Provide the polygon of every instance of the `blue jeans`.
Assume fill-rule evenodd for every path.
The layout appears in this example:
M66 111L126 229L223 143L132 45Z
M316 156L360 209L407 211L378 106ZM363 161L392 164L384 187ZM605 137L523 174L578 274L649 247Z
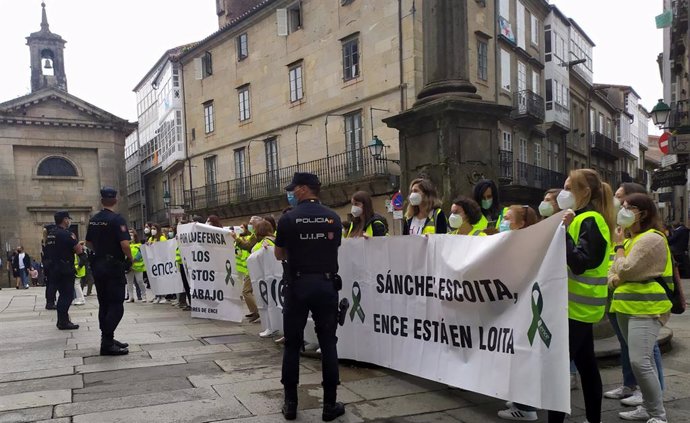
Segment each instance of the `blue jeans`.
M620 358L623 376L623 385L629 387L634 387L638 386L638 383L633 372L630 362L629 355L628 346L625 340L618 324L617 318L615 313L609 313L608 316L611 324L619 341L621 349ZM657 342L653 350L654 360L662 391L664 388L664 382L663 367L660 350Z
M30 287L29 286L29 280L28 269L24 268L23 269L19 269L19 273L20 279L24 288Z

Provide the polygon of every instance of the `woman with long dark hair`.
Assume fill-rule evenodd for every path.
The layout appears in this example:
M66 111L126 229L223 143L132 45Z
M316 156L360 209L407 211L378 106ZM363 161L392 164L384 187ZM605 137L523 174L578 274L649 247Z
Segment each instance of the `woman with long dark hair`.
M412 181L410 185L407 210L406 209L405 224L403 230L403 235L416 235L445 234L447 231L447 219L441 208L442 203L437 194L436 188L430 180L421 178L417 178Z
M351 213L353 218L346 233L347 238L363 237L368 238L376 236L386 236L388 232L387 223L385 218L374 212L372 200L370 194L364 191L356 191L351 198Z
M506 210L500 207L500 200L498 187L493 180L488 179L484 179L477 182L473 190L473 198L480 206L483 217L476 226L479 229L485 229L490 226L492 226L498 229L503 215Z

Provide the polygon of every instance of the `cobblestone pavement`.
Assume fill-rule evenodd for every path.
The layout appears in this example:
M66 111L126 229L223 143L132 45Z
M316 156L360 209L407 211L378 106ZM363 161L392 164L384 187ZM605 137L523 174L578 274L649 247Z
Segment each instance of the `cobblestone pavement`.
M279 413L282 400L280 378L281 348L271 339L258 338L259 325L192 319L188 313L166 304L126 303L125 315L117 331L117 338L130 344L130 355L118 357L100 357L96 297L88 296L86 305L71 308L71 319L82 326L77 331L60 331L55 328L56 313L44 309L43 288L33 287L27 290L3 288L0 292L0 422L27 422L38 421L87 423L100 422L206 422L267 423L284 421ZM342 363L339 399L346 403L346 414L338 422L424 422L443 423L500 421L495 414L503 405L503 401L377 367L357 367ZM666 381L665 399L670 423L690 422L690 315L672 317L669 326L675 332L671 349L664 354ZM320 422L320 361L303 357L301 369L299 422ZM605 390L615 387L621 380L620 366L613 359L601 362ZM603 403L603 422L621 422L617 414L623 408L618 401L605 399ZM581 423L585 420L581 390L572 392L573 414L568 421ZM539 412L540 421L546 421L546 412Z

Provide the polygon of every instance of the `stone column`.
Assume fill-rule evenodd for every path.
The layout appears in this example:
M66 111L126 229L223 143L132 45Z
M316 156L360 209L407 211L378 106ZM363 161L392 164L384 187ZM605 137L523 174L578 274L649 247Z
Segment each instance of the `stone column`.
M383 120L386 124L399 130L399 137L401 160L401 190L406 193L411 180L422 174L432 180L444 201L446 212L456 195L471 195L473 185L481 178L495 179L498 174L498 120L510 113L511 107L481 100L469 78L468 65L467 0L424 0L423 5L424 60L424 87L417 96L418 100L412 108L395 116Z
M418 101L425 101L445 95L451 95L477 99L481 98L476 92L476 88L469 80L468 63L467 0L425 0L423 4L424 64L424 81L425 85L418 95Z

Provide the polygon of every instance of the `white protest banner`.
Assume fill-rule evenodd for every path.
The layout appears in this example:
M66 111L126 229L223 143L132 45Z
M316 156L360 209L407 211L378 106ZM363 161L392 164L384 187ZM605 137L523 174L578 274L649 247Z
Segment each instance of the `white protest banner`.
M176 254L177 242L174 240L170 240L141 245L141 251L146 267L148 277L152 290L155 295L160 295L175 294L184 292L184 288L178 266L176 262Z
M247 261L247 266L251 277L253 290L261 320L262 330L269 329L273 332L283 330L283 316L282 311L284 303L284 293L285 283L282 279L283 273L282 264L275 258L273 246L267 246L251 254ZM310 314L304 332L304 341L308 344L319 344L314 328L314 323Z
M339 251L339 273L344 282L340 297L347 297L350 302L345 325L338 329L338 356L342 358L372 363L468 390L544 409L570 412L570 400L567 307L567 281L564 230L560 225L559 215L526 229L484 237L448 235L387 237L344 240ZM264 251L263 270L257 274L265 280L277 280L275 264L266 258L268 251ZM267 287L269 317L271 308L277 309L281 299L273 301L270 292L271 282Z
M241 299L242 285L242 279L237 276L234 249L234 242L229 230L195 222L177 226L177 237L191 290L192 304L192 317L207 318L240 322L246 310Z

